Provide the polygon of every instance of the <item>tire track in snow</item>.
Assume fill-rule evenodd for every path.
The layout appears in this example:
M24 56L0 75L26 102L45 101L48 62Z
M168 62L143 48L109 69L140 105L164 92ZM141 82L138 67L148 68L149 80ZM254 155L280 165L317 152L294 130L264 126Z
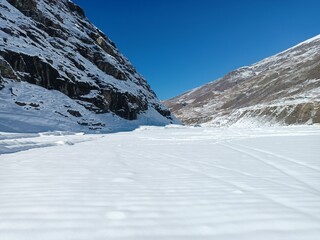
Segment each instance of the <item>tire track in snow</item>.
M306 191L306 190L310 193L315 195L318 196L319 194L302 187L292 185L277 181L265 178L248 173L241 170L234 169L227 167L219 165L210 164L210 163L198 160L196 161L191 161L194 163L198 164L202 164L202 165L216 168L229 171L243 176L254 178L266 181L267 182L275 184L280 185L287 187L289 187L296 190L302 190ZM172 157L178 159L191 162L190 161L190 160L186 158L175 156L177 155L173 155L165 154L169 156L167 157Z
M272 152L260 149L261 148L250 147L240 144L236 143L238 144L233 143L233 145L236 145L240 147L245 148L249 150L254 150L254 151L273 156L277 158L279 158L291 163L298 164L296 165L302 166L315 171L319 173L320 173L320 168L313 166L309 164L300 162L291 158L289 158L279 154L273 153Z
M287 209L305 217L313 220L318 221L320 220L319 218L304 211L303 210L292 207L281 201L275 199L266 195L241 186L233 182L226 181L222 179L220 178L222 177L215 177L200 170L198 170L184 166L180 164L169 162L165 162L166 166L167 165L175 167L179 169L183 169L188 171L194 174L206 177L207 178L212 179L224 185L235 189L236 190L240 190L244 192L250 192L251 194L263 199L267 200L279 206ZM177 156L169 154L163 153L159 154L165 157L165 159L172 157L177 158ZM139 154L139 155L154 161L154 158L149 157L146 153L149 153L145 151L145 155ZM125 152L132 154L136 154L136 153L128 151ZM183 158L179 157L182 160L188 160ZM150 152L152 156L155 153ZM163 164L164 162L160 162Z
M295 176L289 173L284 169L280 167L275 164L268 161L260 157L253 153L249 152L247 151L249 150L244 150L238 147L231 146L231 144L224 144L220 143L220 145L221 145L232 150L236 151L240 153L247 154L245 155L249 156L254 159L258 160L268 166L273 168L277 170L283 174L294 180L299 183L308 188L312 191L316 193L318 196L320 193L320 191L319 190L314 188L307 183L301 180Z
M286 204L282 202L268 196L266 194L258 193L255 191L250 190L232 182L222 180L218 177L217 178L212 176L208 174L205 174L207 176L211 178L215 179L219 178L218 181L225 183L227 184L225 185L229 185L237 188L244 192L248 191L252 194L258 196L259 196L272 202L276 204L291 210L305 216L317 221L319 221L320 219L316 217L315 216L305 212L302 210L289 206ZM200 171L196 171L203 174L204 174L204 173Z

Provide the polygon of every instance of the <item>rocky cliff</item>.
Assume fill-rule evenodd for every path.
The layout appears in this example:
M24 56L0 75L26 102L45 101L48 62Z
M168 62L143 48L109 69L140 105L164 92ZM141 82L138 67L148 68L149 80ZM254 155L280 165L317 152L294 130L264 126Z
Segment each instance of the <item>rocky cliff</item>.
M317 36L274 56L265 59L255 64L238 69L229 73L223 77L165 102L177 117L187 124L204 124L218 126L243 125L271 125L278 124L282 125L299 124L307 124L320 123L320 35Z
M101 131L143 124L154 124L161 125L176 121L168 109L161 104L147 82L118 50L113 42L87 19L83 10L69 0L0 0L0 130L12 130L19 131L27 128L36 130L40 126L41 130L76 130L89 129Z

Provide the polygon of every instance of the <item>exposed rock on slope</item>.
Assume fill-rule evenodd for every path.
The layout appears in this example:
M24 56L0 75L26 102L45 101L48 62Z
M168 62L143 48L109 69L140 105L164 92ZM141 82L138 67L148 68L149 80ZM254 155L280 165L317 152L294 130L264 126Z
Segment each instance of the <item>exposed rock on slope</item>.
M75 129L75 126L89 126L93 129L102 129L112 121L119 120L118 125L129 124L123 119L130 120L130 124L164 124L175 121L166 107L161 104L143 77L139 75L131 64L118 50L108 37L89 22L81 8L68 0L0 0L0 75L0 112L0 128L18 130L18 122L23 125L27 123L17 120L15 129L3 123L10 120L9 116L20 115L34 117L43 117L44 113L52 122L71 121L67 128ZM49 103L45 96L55 97L52 95L59 96L59 105L54 105ZM33 98L33 103L39 105L36 110L26 108L28 99ZM28 89L30 96L22 95L21 91ZM23 98L25 105L17 104L19 98ZM42 87L43 91L35 90L35 85ZM34 86L21 85L22 81ZM60 93L54 93L48 90L56 90ZM92 122L99 124L92 128ZM70 112L79 112L79 114L70 114ZM35 96L34 91L41 95ZM53 125L49 126L54 129Z
M320 123L320 35L317 36L274 56L265 59L253 65L241 68L234 71L217 80L195 89L165 102L165 103L175 115L187 124L206 124L222 126L237 124L282 124L286 125L293 124L305 124Z

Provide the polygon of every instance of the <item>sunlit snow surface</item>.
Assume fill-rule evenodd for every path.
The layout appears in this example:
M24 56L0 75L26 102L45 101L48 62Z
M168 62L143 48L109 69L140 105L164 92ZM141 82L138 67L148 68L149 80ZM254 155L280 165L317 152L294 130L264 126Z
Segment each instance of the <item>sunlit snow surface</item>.
M0 223L0 240L62 240L159 239L262 240L320 240L320 126L245 129L235 128L192 128L172 126L170 127L141 127L137 131L103 135L89 135L57 132L42 134L0 134Z

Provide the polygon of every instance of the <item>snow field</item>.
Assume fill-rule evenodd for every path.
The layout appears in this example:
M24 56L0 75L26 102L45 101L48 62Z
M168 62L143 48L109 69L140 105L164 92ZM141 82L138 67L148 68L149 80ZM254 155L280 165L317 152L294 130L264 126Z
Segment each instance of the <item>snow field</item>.
M315 240L320 238L320 126L315 126L244 129L236 128L197 128L171 126L167 127L141 127L137 131L100 135L67 134L61 133L31 134L0 134L0 203L0 240L52 240L159 239L195 239L296 240Z

